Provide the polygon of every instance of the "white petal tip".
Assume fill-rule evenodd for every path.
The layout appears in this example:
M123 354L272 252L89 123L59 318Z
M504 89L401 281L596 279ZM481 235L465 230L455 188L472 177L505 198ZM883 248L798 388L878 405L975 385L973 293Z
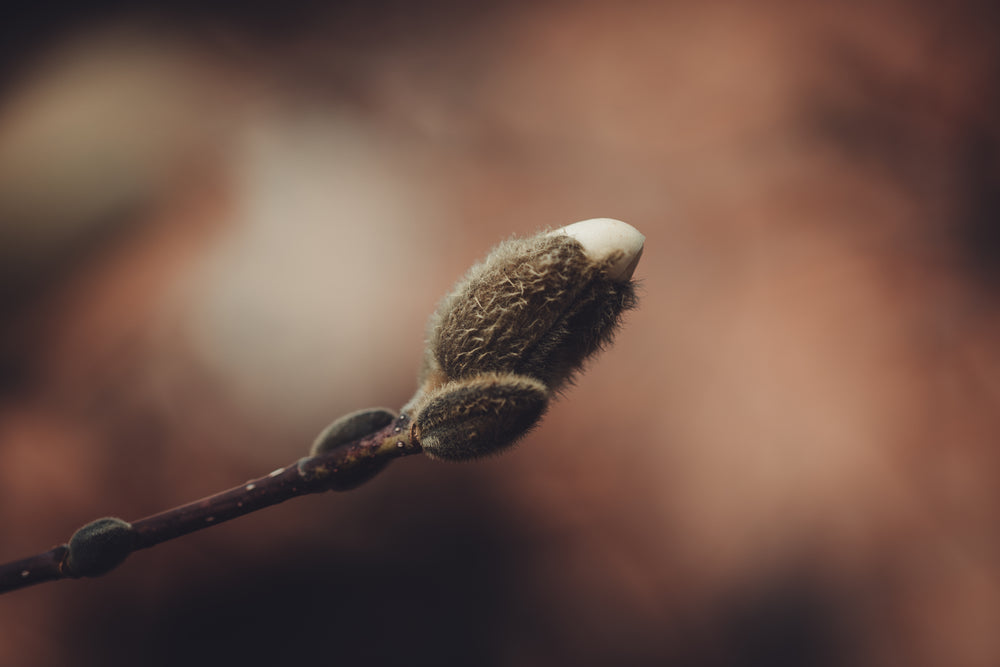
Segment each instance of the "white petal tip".
M608 276L614 280L625 281L630 279L637 265L643 250L645 237L634 227L624 222L609 218L595 218L564 226L549 233L554 234L564 234L573 238L580 242L588 256L595 261L603 261L619 251L624 254L612 263L608 270Z

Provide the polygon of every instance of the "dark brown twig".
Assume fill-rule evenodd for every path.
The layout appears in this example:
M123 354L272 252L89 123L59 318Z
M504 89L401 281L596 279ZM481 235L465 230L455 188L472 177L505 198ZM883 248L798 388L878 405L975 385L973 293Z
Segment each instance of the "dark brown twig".
M393 459L422 452L406 416L400 416L381 430L316 456L307 457L258 479L196 501L130 523L112 518L99 519L79 529L68 543L30 557L0 565L0 594L47 581L88 576L99 576L113 569L131 553L302 495L333 490L348 490L366 482L379 472Z
M523 239L511 239L501 244L459 282L432 317L419 388L398 417L384 408L365 409L337 419L316 439L311 456L233 489L131 523L106 516L79 528L68 543L32 557L0 566L0 593L54 579L99 576L112 570L133 552L301 495L353 488L374 476L394 458L424 451L433 458L464 461L487 456L514 445L541 418L553 393L570 381L583 363L610 342L624 312L636 305L632 273L641 254L644 237L629 224L609 219L593 219Z

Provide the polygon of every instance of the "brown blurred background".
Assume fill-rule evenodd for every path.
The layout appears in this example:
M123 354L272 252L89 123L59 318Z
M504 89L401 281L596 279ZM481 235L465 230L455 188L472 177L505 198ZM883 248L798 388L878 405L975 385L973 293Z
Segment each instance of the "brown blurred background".
M646 233L641 302L618 339L515 452L468 466L407 458L356 492L308 497L136 554L106 578L46 584L0 597L0 665L721 665L1000 665L1000 82L1000 11L987 2L440 2L128 3L109 0L84 6L40 2L0 20L0 562L45 550L99 515L134 519L254 478L303 455L315 433L341 413L374 405L401 406L413 391L425 320L440 295L498 239L596 216L621 217Z

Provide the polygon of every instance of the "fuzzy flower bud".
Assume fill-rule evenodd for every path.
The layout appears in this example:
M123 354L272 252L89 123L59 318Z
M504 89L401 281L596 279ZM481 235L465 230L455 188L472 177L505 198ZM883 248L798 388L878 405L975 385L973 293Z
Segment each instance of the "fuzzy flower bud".
M609 219L593 219L523 239L512 239L499 244L482 262L474 266L443 300L429 323L429 335L418 392L402 410L414 419L414 433L429 456L460 461L496 452L522 437L541 417L552 394L568 383L586 359L610 342L624 312L636 304L632 274L642 252L644 237L627 223Z

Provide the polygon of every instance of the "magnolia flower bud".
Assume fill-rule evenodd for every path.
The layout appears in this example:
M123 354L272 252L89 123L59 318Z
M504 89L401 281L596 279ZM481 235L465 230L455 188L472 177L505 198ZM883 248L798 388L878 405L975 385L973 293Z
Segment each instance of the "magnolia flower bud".
M429 337L418 391L402 411L413 419L413 430L427 453L435 458L462 460L500 451L524 435L541 417L552 394L569 382L585 360L611 340L623 313L637 303L631 276L642 252L644 237L627 223L609 219L593 219L530 237L504 241L466 275L442 301L429 324Z

